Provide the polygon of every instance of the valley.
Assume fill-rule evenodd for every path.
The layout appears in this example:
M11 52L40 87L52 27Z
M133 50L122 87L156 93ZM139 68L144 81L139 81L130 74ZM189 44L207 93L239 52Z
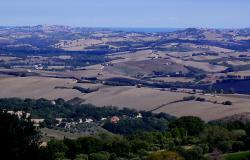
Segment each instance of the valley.
M1 98L9 97L30 98L38 99L43 98L53 100L59 98L69 100L77 97L83 100L85 104L89 103L99 106L116 106L120 108L126 107L132 109L167 113L178 117L190 115L197 116L207 121L250 111L248 106L250 93L247 87L250 81L250 65L249 60L250 54L249 41L250 29L229 30L199 29L192 28L170 32L129 32L104 29L100 30L81 28L75 28L63 26L35 26L33 27L1 27L0 32L0 76ZM189 100L182 100L193 95L196 98ZM230 105L223 105L226 101L230 101ZM197 98L205 99L200 102Z

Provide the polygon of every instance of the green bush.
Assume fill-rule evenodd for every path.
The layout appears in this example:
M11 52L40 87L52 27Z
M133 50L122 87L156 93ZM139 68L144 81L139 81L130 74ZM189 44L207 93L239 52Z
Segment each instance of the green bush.
M109 160L110 156L111 155L107 152L100 152L96 153L91 153L89 156L88 160Z
M204 102L206 99L204 98L198 97L197 96L196 101Z
M230 105L234 104L230 101L226 101L221 104L225 105Z
M83 154L79 154L75 156L77 157L73 160L88 160L88 155Z
M195 99L195 96L190 96L186 97L182 97L184 98L181 100L186 101L190 101Z
M184 158L179 155L175 152L171 151L157 151L159 152L155 152L149 155L150 156L146 159L149 160L184 160Z
M176 128L182 128L184 129L186 133L184 134L191 136L197 135L203 130L205 126L205 122L200 118L191 116L185 116L183 117L182 117L170 123L169 126L171 129Z
M245 149L245 143L241 141L233 141L232 146L232 151L235 152L241 151Z
M219 150L220 149L222 152L226 153L232 150L232 142L228 141L223 141L219 142L217 146Z

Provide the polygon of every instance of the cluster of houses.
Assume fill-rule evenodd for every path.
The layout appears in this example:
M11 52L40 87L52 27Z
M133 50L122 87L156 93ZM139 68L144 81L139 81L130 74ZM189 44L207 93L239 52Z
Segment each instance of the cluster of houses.
M20 118L24 116L25 118L29 118L31 114L27 112L21 111L7 111L7 113L18 116ZM34 124L34 126L39 127L42 122L43 124L44 120L45 119L31 119L31 122L35 123Z
M39 70L43 70L44 68L42 64L37 64L39 65L34 65L34 69Z
M56 126L62 128L66 129L70 129L72 125L73 126L74 126L78 124L87 124L94 123L94 120L90 118L81 119L83 118L81 118L76 121L69 121L65 118L58 118L54 119L56 120ZM112 123L114 123L114 124L119 122L120 120L121 119L117 116L113 116L109 118L101 118L101 122L104 122L108 120Z
M66 129L70 129L72 125L73 126L74 126L78 124L87 124L94 123L94 120L90 118L84 118L86 119L81 118L77 120L70 119L64 118L55 118L55 126L58 127ZM30 117L31 114L27 112L21 111L7 111L7 113L16 115L20 118L24 116L26 118ZM116 124L117 123L121 120L120 117L116 116L113 116L109 118L102 117L104 118L101 118L101 122L110 121L110 123ZM35 127L39 127L45 120L46 119L31 119L31 122L33 122ZM142 118L142 114L140 113L134 118Z

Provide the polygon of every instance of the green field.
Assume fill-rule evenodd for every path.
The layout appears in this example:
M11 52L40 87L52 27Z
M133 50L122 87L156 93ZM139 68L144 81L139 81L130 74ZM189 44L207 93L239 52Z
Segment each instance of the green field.
M238 152L236 153L224 154L221 159L222 160L248 160L246 159L250 158L250 151L246 151L242 152Z
M88 131L87 131L83 133L72 133L68 131L67 132L62 130L56 129L43 128L40 130L43 136L43 140L46 141L50 141L48 140L54 139L63 140L64 138L75 139L82 137L97 135L102 134L100 133L112 134L107 131L99 127L91 127L93 128L89 128Z

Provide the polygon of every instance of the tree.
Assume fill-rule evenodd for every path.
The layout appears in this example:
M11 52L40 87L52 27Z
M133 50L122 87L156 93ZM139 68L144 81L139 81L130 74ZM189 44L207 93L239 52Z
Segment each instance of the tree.
M138 152L142 150L142 149L146 150L149 149L150 146L149 145L146 141L141 140L137 139L136 139L132 141L131 142L131 148L134 153L140 153Z
M234 94L235 92L234 88L230 88L229 91L230 94Z
M197 101L203 102L207 99L201 97L197 97L196 100Z
M240 141L234 141L232 144L232 148L233 152L237 152L241 151L245 149L245 145L244 142Z
M232 150L232 142L228 141L223 141L219 142L217 146L219 150L223 152L224 153L228 152Z
M101 151L103 152L94 153L90 154L88 160L109 160L110 156L111 155L107 152L105 152Z
M148 156L147 160L184 160L184 158L179 155L175 152L171 151L159 151L155 152L151 154Z
M181 100L186 101L190 101L195 99L195 96L190 96L186 97L182 97L184 98Z
M52 160L61 158L65 158L65 153L67 152L68 148L63 142L64 141L58 140L52 140L48 142L48 145L46 149L47 151L48 157Z
M126 157L130 151L131 146L129 142L125 139L121 139L116 141L115 140L112 144L108 144L106 147L110 153L115 153L117 155Z
M171 91L177 91L179 89L175 87L171 87L170 90Z
M224 93L224 90L222 89L220 89L219 93L222 94Z
M55 100L56 104L59 105L63 105L65 102L65 100L61 98L59 98Z
M176 128L178 127L171 129L171 133L174 138L181 138L181 139L185 137L186 135L186 130L183 128Z
M39 159L39 154L40 136L39 132L36 130L29 118L26 118L26 114L20 118L14 115L9 114L0 110L0 143L1 147L0 154L1 152L1 157L4 157L8 159L29 160L35 159Z
M233 130L235 133L235 131L238 132L242 132L243 130L244 128L245 130L245 125L242 121L238 120L234 120L234 121L225 122L226 128L229 130ZM245 133L246 135L246 132Z
M103 147L103 142L100 140L96 138L92 137L84 137L77 139L77 140L81 147L81 152L85 154L95 153L101 151L102 151Z
M197 146L193 146L195 147L191 147L190 149L182 149L180 154L187 160L198 160L202 159L203 155L203 151L201 147Z
M78 155L76 154L81 152L81 147L79 143L75 140L70 139L66 138L63 140L63 142L68 148L68 149L66 153L66 157L70 158L71 159L77 158L74 156Z
M205 122L199 118L197 117L189 116L185 116L183 117L182 117L170 123L169 127L172 129L177 128L183 128L185 131L187 136L188 135L192 135L190 136L197 135L203 130L205 126Z
M73 160L88 160L88 155L82 154L78 154L80 155L76 155L76 158Z
M226 129L222 127L216 126L210 126L206 128L205 128L203 132L201 134L201 139L204 143L208 143L210 148L211 149L212 149L218 146L218 143L222 141L227 141L231 139L231 133Z
M245 130L241 129L237 129L239 130L232 130L232 134L231 132L232 136L232 139L235 140L241 140L243 138L247 135Z
M198 145L201 149L202 148L204 154L209 152L209 146L206 144L200 144Z
M232 102L230 101L226 101L221 104L225 105L232 105Z

